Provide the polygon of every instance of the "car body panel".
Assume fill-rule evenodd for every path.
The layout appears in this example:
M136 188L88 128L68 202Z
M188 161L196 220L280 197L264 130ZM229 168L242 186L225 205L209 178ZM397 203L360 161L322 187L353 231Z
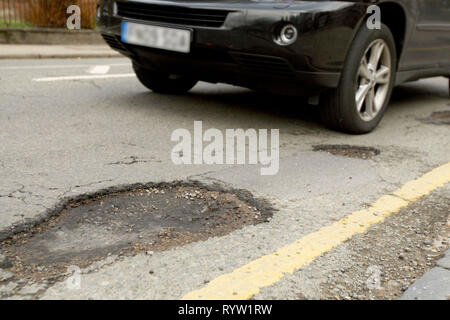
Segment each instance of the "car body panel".
M134 60L149 67L156 66L167 72L195 72L202 76L201 80L216 82L227 82L249 87L254 82L270 82L271 89L277 90L275 83L287 88L287 83L295 89L295 84L302 84L306 92L336 87L345 64L347 54L356 33L364 22L367 9L371 4L395 4L403 8L406 16L404 40L402 39L402 51L399 57L397 83L421 77L450 73L450 22L446 14L438 14L434 6L449 9L449 0L430 0L424 1L412 0L376 1L327 1L323 0L303 1L208 0L204 1L180 0L119 0L124 3L143 3L180 8L226 10L230 12L221 27L192 26L182 25L177 27L193 29L193 52L187 56L149 48L120 44L124 50L114 47ZM177 26L177 24L124 18L114 14L113 1L101 0L100 4L105 14L99 20L99 28L102 33L111 36L120 36L120 24L122 20L166 26ZM291 77L253 72L242 67L242 60L236 59L235 54L245 54L249 55L246 59L267 60L292 71ZM276 45L273 40L273 35L278 25L290 23L298 27L300 38L293 45L284 47ZM271 81L274 77L281 78L286 81Z

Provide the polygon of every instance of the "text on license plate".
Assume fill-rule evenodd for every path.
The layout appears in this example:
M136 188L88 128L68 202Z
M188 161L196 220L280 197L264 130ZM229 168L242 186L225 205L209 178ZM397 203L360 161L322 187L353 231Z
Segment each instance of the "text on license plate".
M191 35L191 31L189 30L171 28L151 25L139 24L128 22L122 22L121 27L121 40L125 43L138 45L186 53L190 53Z

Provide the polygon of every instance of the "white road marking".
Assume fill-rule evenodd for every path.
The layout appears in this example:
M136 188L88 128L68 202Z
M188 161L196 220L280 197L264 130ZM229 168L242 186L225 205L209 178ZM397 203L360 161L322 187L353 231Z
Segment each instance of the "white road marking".
M62 81L83 80L103 79L122 78L135 77L135 73L130 73L128 74L119 74L101 75L79 76L71 76L55 77L37 78L33 79L33 81L40 82L49 82Z
M100 75L107 74L111 68L111 66L107 65L98 65L91 67L86 71L91 74L95 74Z
M94 67L97 65L85 64L78 64L76 65L51 65L29 66L5 66L1 67L0 65L0 70L17 70L36 69L60 69L79 68L83 68ZM118 63L114 64L109 64L110 67L115 66L121 67L122 66L131 66L131 63Z

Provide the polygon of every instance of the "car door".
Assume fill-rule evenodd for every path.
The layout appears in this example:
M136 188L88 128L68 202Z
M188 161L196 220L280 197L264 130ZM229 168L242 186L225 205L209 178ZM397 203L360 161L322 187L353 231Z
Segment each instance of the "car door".
M418 9L416 25L413 38L412 45L410 49L412 67L417 68L432 69L441 67L450 64L450 0L417 0L417 9Z

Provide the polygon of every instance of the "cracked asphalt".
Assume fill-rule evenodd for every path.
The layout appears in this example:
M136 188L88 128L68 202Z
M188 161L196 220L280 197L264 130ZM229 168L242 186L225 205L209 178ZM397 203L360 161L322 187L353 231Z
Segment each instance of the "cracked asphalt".
M32 79L48 77L83 76L95 65L112 65L109 74L131 74L131 64L125 59L1 60L0 68L0 241L57 213L65 200L108 188L128 185L177 181L197 181L250 191L254 196L266 200L277 210L268 223L246 226L227 235L211 238L153 254L113 255L82 270L81 289L69 289L64 281L29 283L4 271L0 275L7 280L0 281L0 299L179 299L192 290L199 289L212 280L363 208L406 183L437 167L450 161L450 126L426 121L433 113L450 110L448 79L434 78L405 84L395 89L392 102L383 121L375 132L361 136L352 136L328 130L318 121L317 106L307 106L302 99L267 95L232 86L200 83L186 96L167 96L154 94L141 86L135 77L37 82ZM423 219L432 218L436 208L441 213L425 237L431 241L444 237L443 244L431 259L427 260L426 253L418 254L417 263L425 262L407 275L384 274L383 281L397 286L394 293L363 293L365 271L360 263L373 254L377 265L384 266L378 250L362 250L359 243L346 243L302 269L260 292L255 299L378 298L397 298L402 287L409 284L430 268L449 243L446 220L449 210L448 185L427 196L413 209L420 211ZM277 176L260 176L258 166L222 165L173 165L170 156L174 144L169 140L173 131L181 127L193 131L194 120L203 120L203 128L255 128L280 129L280 170ZM342 144L376 148L381 153L366 160L313 151L315 146ZM344 284L352 278L336 274L343 268L359 275L358 283ZM384 234L376 230L367 234L374 243ZM396 253L403 250L404 243L394 243ZM393 228L391 221L388 227L401 235L402 230ZM330 275L338 283L330 283ZM353 257L367 254L359 260Z

